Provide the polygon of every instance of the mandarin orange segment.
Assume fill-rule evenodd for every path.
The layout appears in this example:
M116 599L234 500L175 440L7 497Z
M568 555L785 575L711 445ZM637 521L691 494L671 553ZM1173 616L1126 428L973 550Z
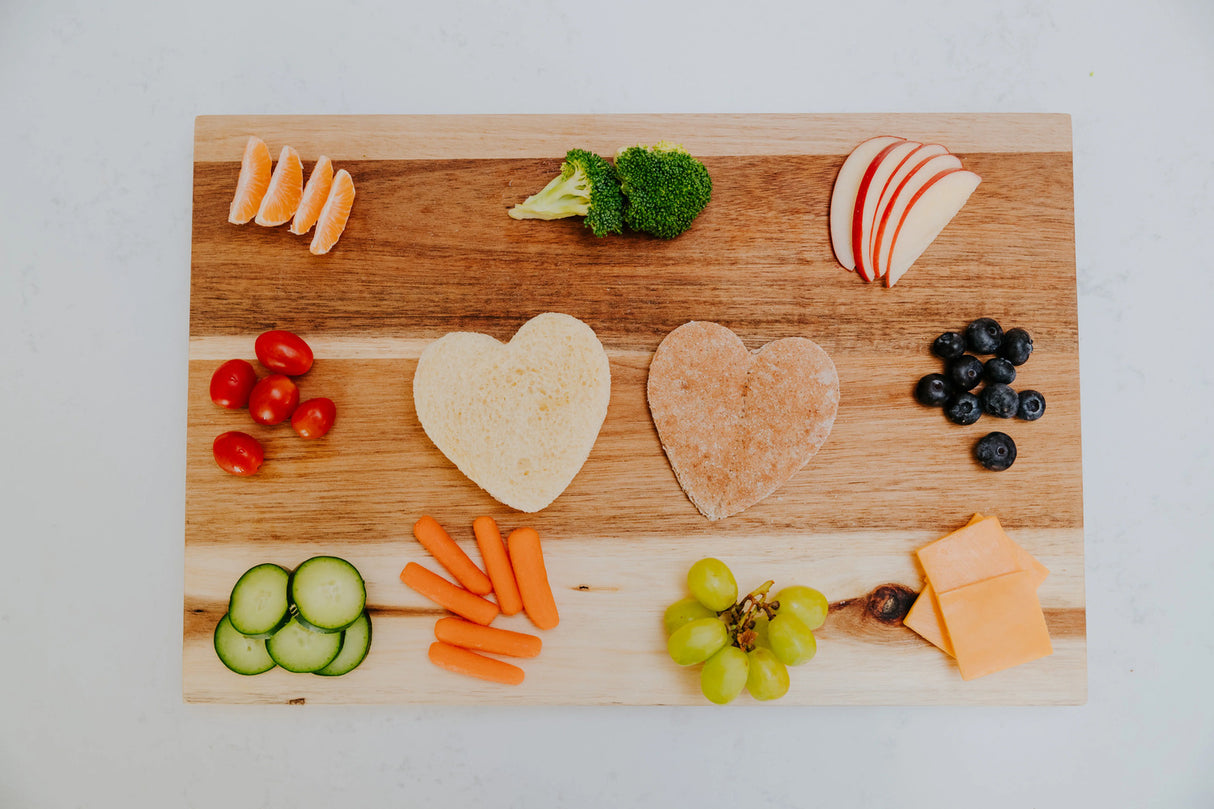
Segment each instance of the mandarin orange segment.
M247 142L242 161L236 191L230 207L229 222L233 224L244 224L254 218L270 184L272 161L269 150L265 143L255 136L251 136Z
M316 255L322 255L328 252L338 240L344 230L354 201L355 191L352 179L347 170L341 169L335 174L330 192L320 213L309 251Z
M312 171L306 184L289 230L295 235L303 235L316 223L331 189L334 174L332 163L327 156L321 156Z
M295 213L301 199L303 183L302 166L298 152L290 146L284 146L258 210L255 221L260 226L278 226L290 220Z

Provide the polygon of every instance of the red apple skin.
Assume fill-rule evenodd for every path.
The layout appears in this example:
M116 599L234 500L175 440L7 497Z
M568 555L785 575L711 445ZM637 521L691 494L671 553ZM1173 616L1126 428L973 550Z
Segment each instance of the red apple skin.
M874 215L873 225L867 249L870 255L871 266L876 277L881 278L884 274L877 252L881 230L889 207L896 199L897 193L904 185L904 180L911 176L929 160L933 157L949 154L947 149L940 144L920 144L920 145L903 156L886 181L879 196ZM908 167L895 186L895 180L904 167Z
M963 172L973 174L963 169L953 169L940 172L923 185L911 198L902 217L894 234L891 244L891 258L897 246L898 237L902 227L917 201L933 186L948 176ZM885 280L885 288L891 288L901 278L901 274L891 281L892 273L887 273ZM978 178L979 183L982 178Z
M852 246L857 272L865 281L870 282L876 278L867 262L863 260L863 251L857 248L862 244L863 209L872 178L880 164L890 151L905 141L891 143L875 156L866 170L861 182L853 208L852 229Z
M892 251L896 229L910 207L909 203L904 208L897 222L891 220L890 213L906 186L918 177L920 172L925 170L928 163L934 162L940 167L939 171L954 170L962 170L961 162L956 156L946 152L940 155L934 155L925 159L904 177L895 190L883 214L882 220L877 229L874 242L874 265L879 277L885 279L888 287L888 268L882 268L881 246L886 228L892 226L895 230L891 237L890 253Z
M855 146L841 165L830 196L830 213L827 220L830 233L830 243L835 255L835 260L849 272L855 271L856 265L855 255L851 255L851 265L847 264L843 250L851 250L851 219L845 225L840 221L845 215L850 213L856 202L856 192L860 190L860 181L863 175L853 183L846 178L851 174L852 166L868 152L867 146L874 142L883 142L887 146L904 141L906 138L895 135L877 135L866 138ZM873 157L868 157L868 163L873 163Z

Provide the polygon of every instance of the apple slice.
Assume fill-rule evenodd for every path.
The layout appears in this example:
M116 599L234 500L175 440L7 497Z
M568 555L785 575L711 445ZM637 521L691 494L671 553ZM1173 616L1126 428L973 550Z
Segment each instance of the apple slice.
M866 140L857 145L843 163L836 178L830 203L829 220L833 250L839 263L849 270L854 270L856 266L852 245L852 222L855 201L861 181L873 158L889 145L905 140L895 136L878 136Z
M877 276L872 266L871 253L868 246L871 242L871 235L878 201L885 184L904 158L923 144L915 141L905 140L888 146L874 157L862 178L854 205L852 228L852 248L857 273L867 281L873 281Z
M888 270L885 279L887 288L893 286L936 238L961 209L982 180L978 175L970 171L960 169L937 174L915 194L895 232Z
M872 257L870 261L879 279L884 273L885 267L878 261L876 253L876 235L885 213L897 189L903 180L931 157L948 153L947 147L937 144L926 144L920 146L905 156L886 182L879 198L873 220L874 225L870 230L865 248Z
M962 162L954 155L946 153L932 156L917 163L911 171L902 178L890 193L888 202L880 214L880 218L874 231L872 254L878 277L887 276L895 233L915 195L931 180L941 173L962 169Z

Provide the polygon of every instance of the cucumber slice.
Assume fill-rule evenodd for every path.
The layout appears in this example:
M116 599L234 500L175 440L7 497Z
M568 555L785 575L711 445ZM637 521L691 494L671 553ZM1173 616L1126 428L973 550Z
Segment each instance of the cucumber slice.
M275 564L267 563L255 566L244 573L233 587L229 604L228 616L233 629L246 636L256 638L270 638L289 618L288 587L290 575L286 570Z
M319 632L309 628L293 618L287 624L265 643L269 655L275 663L290 672L301 673L314 672L327 666L337 657L341 649L343 641L342 632Z
M366 599L365 583L357 569L345 560L329 556L318 556L303 562L291 576L289 589L290 599L295 605L299 618L313 628L328 632L337 632L352 624L364 611Z
M276 663L267 650L266 640L246 636L238 632L230 622L229 615L225 614L216 627L214 634L214 648L220 660L229 670L242 675L256 675L274 668Z
M336 658L325 667L313 673L325 676L337 676L345 674L358 667L365 658L371 645L372 628L369 615L365 610L356 621L344 630L342 647Z

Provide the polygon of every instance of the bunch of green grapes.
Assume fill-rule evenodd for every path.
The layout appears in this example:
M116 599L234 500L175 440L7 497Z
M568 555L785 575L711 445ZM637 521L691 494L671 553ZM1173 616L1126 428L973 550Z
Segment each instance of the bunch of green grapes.
M726 563L712 557L697 561L686 575L691 596L671 604L663 615L670 657L682 667L703 663L700 686L705 697L715 704L728 704L745 689L757 700L780 699L789 689L790 681L787 666L804 664L816 654L815 630L825 622L829 606L825 596L815 589L799 585L787 587L767 598L774 581L768 581L739 601L736 580Z

